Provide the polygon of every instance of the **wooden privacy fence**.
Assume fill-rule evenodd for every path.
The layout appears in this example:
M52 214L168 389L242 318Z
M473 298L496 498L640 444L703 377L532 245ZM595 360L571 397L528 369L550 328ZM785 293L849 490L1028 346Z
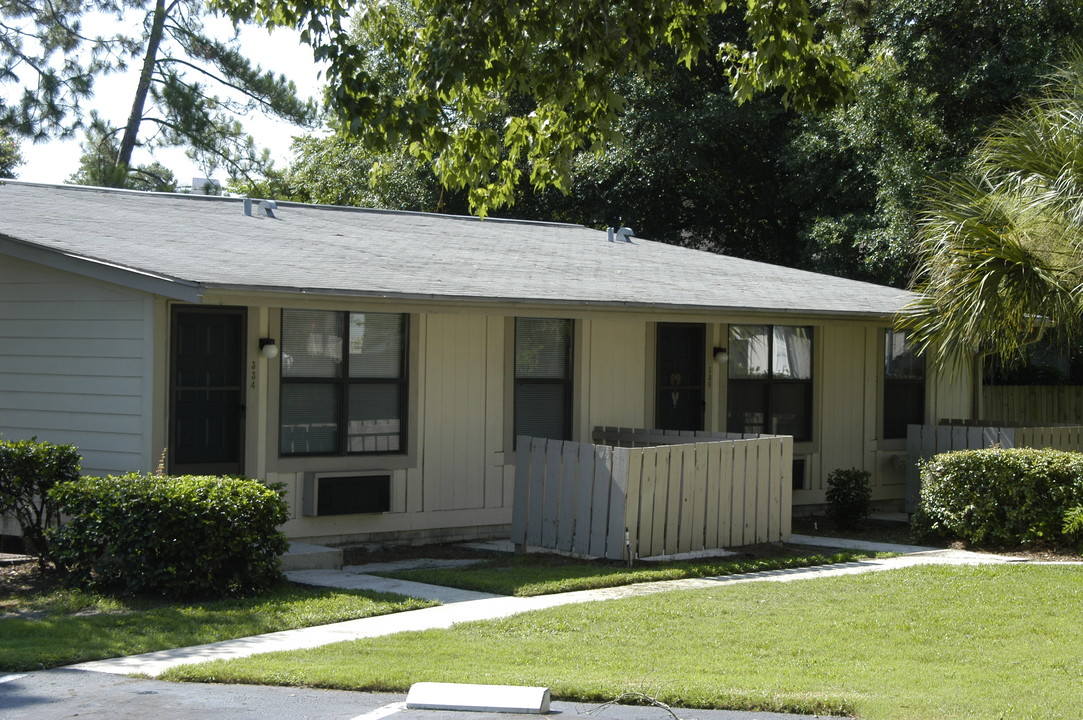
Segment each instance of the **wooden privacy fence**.
M988 418L1011 418L1014 423L1053 425L1065 423L1072 424L1083 424L1083 386L1075 385L1041 386L1005 386L987 385L982 387L983 415Z
M621 431L630 447L542 439L524 436L517 439L515 487L511 537L516 546L530 546L614 560L656 556L784 540L789 537L792 500L792 438L788 436L748 437L701 434L691 437L651 431ZM608 438L604 429L600 429L595 437Z
M1032 427L1019 424L995 424L979 421L945 421L938 425L909 425L907 436L907 467L905 508L907 512L915 512L920 498L920 463L940 453L961 450L983 449L993 447L1010 448L1014 447L1047 448L1071 451L1083 451L1083 425Z

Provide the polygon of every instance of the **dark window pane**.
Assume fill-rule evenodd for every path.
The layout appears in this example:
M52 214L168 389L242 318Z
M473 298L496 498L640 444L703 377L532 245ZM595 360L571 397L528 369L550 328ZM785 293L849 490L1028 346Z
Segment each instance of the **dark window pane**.
M885 380L884 397L883 437L887 439L906 438L908 424L922 424L924 420L924 404L925 388L923 382Z
M883 438L888 439L906 438L908 424L920 424L924 421L925 369L924 357L916 353L916 349L909 341L907 332L888 330L885 334L884 394L883 401Z
M571 370L573 322L566 319L540 318L516 318L515 349L514 431L516 436L525 435L558 439L569 439L571 434L569 399L572 379Z
M770 432L766 427L767 409L767 381L740 381L730 383L728 390L728 417L727 428L729 432L762 434Z
M337 388L332 384L284 384L281 389L280 426L280 453L284 455L305 454L335 454L338 450L338 417L339 409Z
M562 383L537 383L521 382L516 384L515 397L515 431L517 435L527 435L535 437L558 439L567 439L570 434L567 422L566 386Z
M790 383L776 382L771 385L769 423L767 433L779 435L792 435L795 441L807 440L811 439L810 425L811 407L811 387L809 383L798 382Z
M355 384L350 387L348 411L348 453L398 451L401 447L401 390L399 384Z

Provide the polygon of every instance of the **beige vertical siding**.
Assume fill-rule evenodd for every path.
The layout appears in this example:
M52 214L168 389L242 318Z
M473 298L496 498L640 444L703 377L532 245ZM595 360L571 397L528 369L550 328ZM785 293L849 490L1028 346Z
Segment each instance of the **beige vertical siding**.
M586 405L579 433L581 438L588 441L594 426L646 427L650 425L645 419L646 395L654 389L645 385L647 322L632 320L607 320L596 319L584 321L584 338L582 378L585 385Z
M488 325L485 317L480 315L446 315L432 314L427 316L422 372L426 375L425 414L420 420L424 427L423 464L425 469L424 486L424 510L453 510L485 507L485 478L487 387Z
M838 468L866 468L866 450L876 431L875 413L870 418L870 408L880 407L876 399L876 375L870 376L869 354L872 350L868 335L876 329L853 325L827 325L817 328L818 368L814 371L819 382L818 401L814 406L814 424L819 441L817 450L809 458L809 489L795 494L794 503L822 502L828 474ZM795 455L801 455L801 444L795 445Z
M152 384L153 299L146 295L8 259L0 267L0 433L7 439L22 439L36 436L39 440L75 444L82 454L84 474L102 474L151 469Z

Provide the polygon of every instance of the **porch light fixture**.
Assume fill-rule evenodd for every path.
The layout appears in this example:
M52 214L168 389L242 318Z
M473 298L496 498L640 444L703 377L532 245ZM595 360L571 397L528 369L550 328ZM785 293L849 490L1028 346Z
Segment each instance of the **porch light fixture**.
M726 348L717 346L713 348L713 357L715 361L719 364L725 364L728 360L728 353Z
M278 349L276 342L273 338L260 338L259 343L260 353L263 358L269 359L273 359L278 356Z

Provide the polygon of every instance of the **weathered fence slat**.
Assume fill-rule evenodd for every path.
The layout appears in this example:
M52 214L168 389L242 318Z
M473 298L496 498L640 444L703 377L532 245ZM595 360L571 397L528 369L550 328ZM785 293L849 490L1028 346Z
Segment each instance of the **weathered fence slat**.
M683 553L693 550L693 531L695 507L695 444L677 446L673 451L681 457L681 463L679 481L678 519L677 544L671 549L667 547L667 552Z
M593 446L594 460L594 492L591 504L592 509L589 548L589 554L594 557L604 557L606 534L608 525L609 493L612 476L612 457L613 449L605 446Z
M706 548L706 529L707 499L712 486L707 473L708 451L708 443L697 443L689 447L693 455L693 489L691 495L691 550L698 551Z
M594 483L594 472L595 454L592 446L580 446L577 476L579 481L576 492L575 515L575 531L572 549L575 554L586 555L590 554L590 541L592 529L592 503Z
M517 461L515 471L514 492L512 513L511 536L512 542L521 545L525 545L527 540L527 520L530 515L528 502L530 479L530 463L522 461ZM520 436L517 440L517 447L526 448L528 442L527 438Z
M644 450L640 448L627 448L628 462L628 479L625 512L625 524L629 537L629 546L626 551L632 554L621 559L629 560L634 559L634 555L637 551L637 539L640 534L640 510L642 499L642 483L644 456Z
M708 443L701 446L706 458L706 493L704 526L705 524L705 548L723 547L719 540L722 521L719 510L720 506L722 477L720 468L721 452L721 443Z
M747 444L743 442L734 443L734 450L732 466L732 501L730 506L731 528L731 535L729 543L731 546L744 545L745 527L745 517L744 513L746 488L744 479L746 474Z
M668 490L666 502L666 528L663 547L658 554L672 554L680 552L680 517L683 506L681 493L684 456L680 450L675 451L669 450Z
M546 457L545 450L545 440L540 438L530 438L528 448L530 463L530 487L528 503L530 513L527 525L527 537L526 544L543 546L542 522L545 515L544 510L545 468Z
M606 557L610 559L619 559L623 557L624 551L626 506L629 465L630 460L629 455L630 448L613 448L612 453L612 481L610 490L608 514L608 526L606 538Z
M563 552L569 552L573 550L575 507L579 449L584 446L578 443L567 442L561 444L560 450L561 464L560 480L558 501L559 505L558 517L568 519L557 523L557 549Z
M556 547L557 535L557 526L559 519L559 503L561 460L561 452L563 443L556 441L546 442L545 463L546 468L543 497L542 536L543 547L551 548Z
M656 453L653 448L642 448L641 462L642 466L640 488L640 502L638 511L639 523L639 533L634 542L633 552L638 555L648 556L653 532L653 505L652 500L655 496L657 482Z
M733 519L734 497L733 485L734 459L736 443L720 443L718 448L720 468L718 547L733 546Z

